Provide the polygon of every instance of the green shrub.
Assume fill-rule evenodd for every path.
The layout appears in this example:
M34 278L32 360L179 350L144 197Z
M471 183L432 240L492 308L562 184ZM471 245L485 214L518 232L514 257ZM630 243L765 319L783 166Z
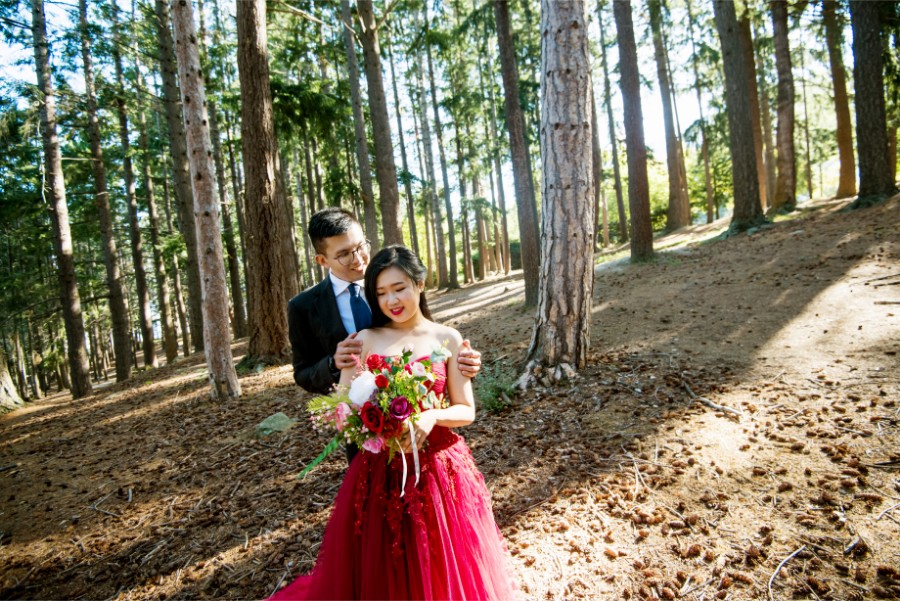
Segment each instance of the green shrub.
M498 412L503 410L511 404L514 393L516 378L511 366L503 363L495 362L484 364L480 372L473 381L476 398L481 409L490 412Z

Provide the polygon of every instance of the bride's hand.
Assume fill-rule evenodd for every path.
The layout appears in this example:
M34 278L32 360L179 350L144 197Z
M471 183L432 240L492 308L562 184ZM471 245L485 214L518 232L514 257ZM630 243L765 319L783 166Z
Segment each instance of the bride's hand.
M416 445L417 449L422 449L428 436L436 424L436 417L433 411L429 410L421 413L416 423L413 427L413 431L415 435ZM401 440L401 450L405 453L412 453L412 447L409 432L407 431Z

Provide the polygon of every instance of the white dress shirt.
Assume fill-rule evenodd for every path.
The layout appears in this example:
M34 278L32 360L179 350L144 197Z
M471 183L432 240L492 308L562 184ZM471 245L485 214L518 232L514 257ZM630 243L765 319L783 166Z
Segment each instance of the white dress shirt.
M351 283L343 280L338 277L330 270L329 275L331 281L339 312L342 322L349 335L357 331L351 308L349 287ZM364 292L364 279L353 282L360 287L360 297L367 303Z

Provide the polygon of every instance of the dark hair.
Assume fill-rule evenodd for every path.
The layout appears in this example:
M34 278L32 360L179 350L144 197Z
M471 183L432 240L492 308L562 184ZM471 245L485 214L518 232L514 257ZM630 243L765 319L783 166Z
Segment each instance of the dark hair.
M329 207L315 213L310 219L307 232L317 253L322 254L324 250L322 242L327 238L344 234L355 224L360 224L352 213L339 207Z
M390 245L379 251L370 261L365 273L365 292L368 303L372 311L373 328L385 325L391 321L382 311L379 305L376 289L376 284L379 274L387 268L396 267L400 269L416 284L425 280L427 271L419 257L410 249L401 245ZM427 305L426 297L424 291L420 294L419 309L425 318L432 319L430 311Z

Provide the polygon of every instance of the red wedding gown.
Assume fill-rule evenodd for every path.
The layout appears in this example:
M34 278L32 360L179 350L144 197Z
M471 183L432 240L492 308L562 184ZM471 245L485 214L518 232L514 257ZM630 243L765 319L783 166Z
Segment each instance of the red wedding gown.
M400 455L388 464L386 452L374 454L361 450L351 463L336 498L313 571L275 593L271 600L316 599L369 599L392 600L419 599L484 599L507 600L517 596L506 546L493 517L489 492L464 440L450 429L436 426L428 437L428 444L419 452L421 473L417 487L411 454L407 455L408 473L404 498L399 496L403 473ZM445 364L435 364L435 392L444 392L446 369Z

